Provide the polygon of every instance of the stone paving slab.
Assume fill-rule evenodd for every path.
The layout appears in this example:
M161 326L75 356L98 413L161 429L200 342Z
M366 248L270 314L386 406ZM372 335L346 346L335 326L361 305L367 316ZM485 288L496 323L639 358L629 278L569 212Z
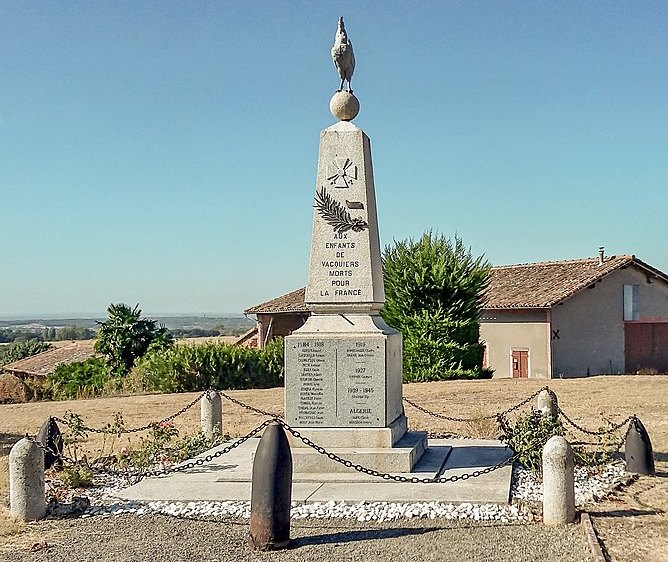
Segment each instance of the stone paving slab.
M308 502L344 501L349 502L370 501L398 502L439 501L451 503L507 503L509 499L512 470L510 465L481 476L444 484L421 484L389 482L361 473L343 473L295 474L293 480L293 501ZM237 448L202 466L162 476L146 478L140 482L116 493L119 499L146 501L160 500L167 501L225 501L250 500L252 460L260 438L248 440ZM510 451L495 440L431 439L426 453L410 474L402 476L424 478L459 475L494 465L510 457ZM225 445L201 455L211 454Z

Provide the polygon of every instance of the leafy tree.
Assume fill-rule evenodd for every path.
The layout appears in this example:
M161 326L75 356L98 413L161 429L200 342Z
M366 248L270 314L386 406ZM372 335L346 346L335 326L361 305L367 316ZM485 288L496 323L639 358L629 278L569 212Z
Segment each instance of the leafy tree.
M52 348L51 344L35 339L34 340L24 341L18 341L0 348L0 366L32 356Z
M386 322L403 333L404 351L404 381L422 381L455 378L476 378L490 376L490 372L482 369L483 348L479 341L480 313L489 283L491 268L483 256L475 258L456 235L453 242L429 230L418 240L395 241L393 245L385 248L383 254L383 268L386 298L385 307L381 313Z
M58 365L52 373L47 376L48 393L52 399L69 399L87 397L94 397L102 395L109 376L109 370L104 360L95 356L84 361Z
M102 322L98 322L99 328L95 345L95 351L104 355L108 365L115 376L121 377L127 374L132 368L137 360L145 354L149 349L167 347L172 345L173 339L168 330L163 326L157 326L155 321L141 317L141 312L138 303L133 309L122 303L110 305L107 310L110 319Z
M95 338L95 332L88 328L82 326L70 325L55 330L54 339L59 340L83 340Z
M0 343L23 342L28 342L32 340L42 340L42 331L39 332L23 328L2 328L0 331Z

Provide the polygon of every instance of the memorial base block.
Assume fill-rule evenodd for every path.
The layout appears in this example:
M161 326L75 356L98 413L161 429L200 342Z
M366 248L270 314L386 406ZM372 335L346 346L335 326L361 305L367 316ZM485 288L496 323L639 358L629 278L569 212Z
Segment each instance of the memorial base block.
M402 415L385 428L355 428L345 429L296 427L300 435L327 449L356 447L361 448L386 448L393 447L404 435L408 431L406 415ZM291 448L307 446L299 439L289 434Z
M285 388L286 422L294 427L317 428L379 428L388 427L403 414L402 393L402 337L398 332L387 325L378 314L313 314L302 327L285 338Z
M344 459L373 470L391 473L409 473L427 447L426 432L407 432L407 422L402 405L402 335L387 325L377 313L315 314L309 317L304 326L285 338L285 355L286 421L309 440ZM295 473L348 472L354 470L332 460L295 438L291 438Z

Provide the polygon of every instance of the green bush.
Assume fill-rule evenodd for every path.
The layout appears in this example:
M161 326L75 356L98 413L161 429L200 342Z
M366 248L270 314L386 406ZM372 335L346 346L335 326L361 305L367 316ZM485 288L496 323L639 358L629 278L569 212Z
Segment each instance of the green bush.
M58 365L53 372L47 376L47 386L43 393L53 399L60 400L99 396L103 394L109 383L110 377L110 372L104 360L100 358L91 358L84 361Z
M479 319L490 277L491 267L482 257L474 258L458 236L452 241L430 231L417 240L395 241L393 245L385 248L383 255L383 270L386 302L381 314L387 323L402 332L404 349L404 381L423 381L462 378L489 378L492 372L482 368L483 347L479 340Z
M138 304L133 308L123 303L112 304L107 309L109 319L103 322L98 322L99 329L96 338L95 351L104 355L112 373L119 379L127 375L135 364L138 359L152 349L163 348L169 348L173 343L173 338L167 329L163 326L158 326L155 321L141 317L141 311Z
M540 411L533 410L529 413L518 416L514 423L502 422L503 434L500 439L519 456L519 462L534 473L542 473L542 454L543 448L549 439L555 435L564 435L564 428L560 421L547 415L543 415Z
M182 392L204 390L208 388L225 389L269 388L283 385L283 346L282 339L278 338L263 348L255 349L220 343L208 343L200 345L178 345L170 348L150 350L137 364L131 375L126 382L126 389L138 391Z
M64 485L74 488L85 488L93 486L93 473L90 468L89 468L83 464L77 464L63 468L59 475L60 479Z

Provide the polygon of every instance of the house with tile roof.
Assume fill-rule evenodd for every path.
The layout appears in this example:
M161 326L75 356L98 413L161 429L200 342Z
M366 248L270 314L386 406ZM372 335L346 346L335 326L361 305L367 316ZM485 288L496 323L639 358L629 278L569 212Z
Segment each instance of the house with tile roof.
M668 373L668 276L632 255L604 257L602 253L597 258L494 267L487 303L481 317L481 340L485 342L487 365L495 371L495 377L534 378L571 377L605 373L609 374L659 371Z
M263 347L267 342L276 337L289 335L304 324L310 313L305 303L305 288L301 288L271 300L252 307L243 312L247 315L255 315L256 319L255 340L258 347ZM243 344L247 341L252 341L253 334L251 330L243 335L237 343Z
M597 258L535 263L493 267L487 302L481 316L481 339L485 346L485 366L493 369L495 378L533 378L574 377L606 373L668 372L668 275L632 255L604 256L602 250ZM304 288L246 310L245 314L256 314L259 346L276 335L287 335L303 324L309 313L304 301Z
M74 362L83 361L96 355L94 349L95 339L81 340L74 341L17 361L4 365L1 369L22 379L35 377L36 378L42 378L53 372L58 365L63 364L69 364Z

